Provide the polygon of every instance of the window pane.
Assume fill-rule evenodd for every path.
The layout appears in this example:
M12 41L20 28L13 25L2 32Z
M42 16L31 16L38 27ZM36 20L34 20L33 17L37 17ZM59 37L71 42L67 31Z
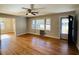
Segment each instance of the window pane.
M40 19L42 20L36 20L36 29L44 30L44 20Z
M46 19L46 30L50 30L51 23L50 19Z
M68 21L69 23L68 18L63 18L62 21L62 34L68 34Z
M35 29L36 23L35 25L35 20L32 20L32 29Z

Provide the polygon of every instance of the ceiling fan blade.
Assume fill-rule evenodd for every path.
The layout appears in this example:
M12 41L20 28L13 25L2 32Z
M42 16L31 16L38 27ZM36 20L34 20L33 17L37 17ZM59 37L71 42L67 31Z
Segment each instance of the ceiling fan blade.
M28 13L25 14L28 15Z
M36 15L35 13L31 13L31 14Z

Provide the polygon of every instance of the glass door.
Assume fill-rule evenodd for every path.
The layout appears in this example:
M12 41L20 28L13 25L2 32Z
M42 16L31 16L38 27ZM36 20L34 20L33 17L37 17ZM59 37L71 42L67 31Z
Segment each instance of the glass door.
M60 30L60 38L63 39L68 39L68 25L69 21L68 17L62 17L60 21L61 25L59 26L61 27Z

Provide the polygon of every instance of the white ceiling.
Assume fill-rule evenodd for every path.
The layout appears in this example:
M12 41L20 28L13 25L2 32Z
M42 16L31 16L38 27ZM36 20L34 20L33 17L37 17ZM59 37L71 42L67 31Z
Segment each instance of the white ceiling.
M36 4L35 3L34 8L42 8L44 9L36 10L40 13L36 16L41 15L42 15L54 13L59 13L63 12L74 11L77 5L73 4ZM25 14L26 11L23 9L21 8L23 7L30 8L30 4L0 4L0 13L10 14L13 15L22 16L26 16ZM32 17L32 15L28 15L30 16L27 16L28 17Z

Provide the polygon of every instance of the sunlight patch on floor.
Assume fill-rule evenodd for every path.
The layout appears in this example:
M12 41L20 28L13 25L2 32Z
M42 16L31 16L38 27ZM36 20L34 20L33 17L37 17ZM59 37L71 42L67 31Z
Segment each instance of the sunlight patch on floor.
M5 39L10 38L10 36L6 34L7 35L1 35L1 39Z

